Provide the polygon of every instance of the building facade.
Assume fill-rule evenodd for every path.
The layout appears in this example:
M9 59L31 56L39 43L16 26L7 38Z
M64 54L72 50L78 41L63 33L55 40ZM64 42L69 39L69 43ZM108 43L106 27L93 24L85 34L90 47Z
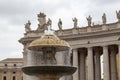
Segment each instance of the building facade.
M21 69L23 66L23 59L21 58L6 58L8 59L1 60L0 63L0 80L24 80L22 79L23 77L23 73Z
M78 27L77 24L77 18L73 19L74 24L73 28L69 29L62 29L62 22L60 19L58 23L59 30L56 30L55 33L58 37L62 39L67 41L70 45L72 49L72 53L71 58L72 59L71 63L72 65L77 67L77 71L73 74L72 78L70 77L68 77L74 80L101 80L102 78L105 80L120 80L120 17L118 17L117 16L118 21L115 21L117 22L107 24L106 21L106 16L104 13L102 17L103 24L99 24L95 25L94 23L92 26L92 19L90 15L87 19L88 21L88 26L84 27ZM39 22L37 30L31 30L30 27L30 22L29 20L27 24L26 22L25 28L26 34L25 32L24 36L18 41L23 44L24 48L23 57L24 62L24 66L29 66L29 62L33 61L29 58L27 57L32 57L29 55L29 51L27 49L28 45L34 40L39 38L43 35L45 30L50 26L51 28L51 24L49 24L49 20L47 23L46 19L46 15L44 13L40 13L39 15L38 13L38 20ZM30 78L30 76L24 75L22 79L29 80L35 79L35 77ZM59 56L55 56L60 58L60 62L64 63L66 61L61 58L65 55L57 55ZM118 16L119 15L120 16L120 11L118 15L118 12L116 15ZM101 60L103 61L103 65L101 64ZM101 72L103 72L102 76L101 73ZM65 79L67 79L66 77Z

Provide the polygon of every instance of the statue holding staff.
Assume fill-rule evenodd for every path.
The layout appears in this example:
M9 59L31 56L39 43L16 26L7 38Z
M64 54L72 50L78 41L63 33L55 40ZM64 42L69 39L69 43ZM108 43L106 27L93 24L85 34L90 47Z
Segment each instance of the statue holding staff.
M59 30L62 30L62 22L60 18L59 19L58 24Z
M92 22L92 16L91 18L90 14L88 18L86 18L88 22L88 26L90 27Z

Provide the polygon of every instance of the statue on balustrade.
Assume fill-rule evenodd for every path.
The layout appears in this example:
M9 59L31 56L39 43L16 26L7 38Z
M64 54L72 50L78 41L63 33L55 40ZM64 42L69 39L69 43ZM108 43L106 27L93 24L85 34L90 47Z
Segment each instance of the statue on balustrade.
M59 17L58 25L60 32L62 29L62 22L60 18Z
M116 10L116 15L117 17L119 23L120 21L120 10L117 12Z
M102 20L103 24L106 24L106 14L104 13L102 17Z
M74 28L77 28L77 24L78 20L75 16L74 19L72 19L74 23Z
M88 22L88 27L90 27L92 22L92 16L91 18L90 14L88 18L86 18Z
M25 25L25 32L27 33L31 31L30 24L31 26L31 23L28 19L28 21Z
M47 28L49 25L51 30L52 28L52 21L49 17L48 19L47 24Z
M46 19L46 15L45 14L40 12L41 13L37 15L39 24L38 25L37 31L43 31L47 29Z

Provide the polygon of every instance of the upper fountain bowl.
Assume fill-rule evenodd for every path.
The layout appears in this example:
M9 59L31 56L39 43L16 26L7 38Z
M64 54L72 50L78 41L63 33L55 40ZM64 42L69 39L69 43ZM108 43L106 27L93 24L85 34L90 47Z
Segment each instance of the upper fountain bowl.
M59 39L57 36L53 35L46 35L42 36L42 37L31 42L29 46L28 47L29 50L38 51L42 51L42 48L45 47L53 47L57 50L55 51L62 51L66 50L70 48L70 46L66 41Z

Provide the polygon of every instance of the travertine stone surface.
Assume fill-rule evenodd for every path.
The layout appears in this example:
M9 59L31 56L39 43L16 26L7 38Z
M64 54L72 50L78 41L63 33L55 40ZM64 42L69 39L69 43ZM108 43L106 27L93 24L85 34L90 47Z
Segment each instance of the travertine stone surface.
M77 49L73 49L73 66L76 66L77 68L76 72L73 74L73 80L78 80L78 50Z
M62 26L62 30L56 30L55 33L60 39L64 39L65 40L69 43L72 48L72 49L87 48L88 50L88 47L98 47L98 46L102 47L101 53L102 51L103 53L99 54L102 56L103 54L104 64L104 80L110 80L111 75L116 75L114 74L110 74L110 70L112 70L112 68L109 68L109 61L111 64L115 62L115 59L113 59L113 55L110 59L112 60L109 60L110 53L109 55L108 48L110 46L119 45L120 45L120 24L119 19L117 22L111 23L105 23L108 21L104 21L104 24L97 24L91 25L90 20L89 23L89 28L88 26L84 27L79 27L75 28L73 27L69 29L63 29L64 26L63 25L59 25ZM86 79L87 80L89 79L88 76L92 79L93 77L98 80L100 79L100 67L99 60L98 60L100 56L99 57L97 53L96 55L96 60L94 57L93 63L87 63L84 64L88 67L86 67L85 76L87 76ZM32 41L41 37L41 34L42 36L44 32L41 30L32 30L29 32L24 34L24 38L23 36L19 41L26 47ZM76 58L74 52L73 53L73 61L70 61L75 65L80 66L82 66L77 64L81 61L78 61L80 58L80 56L79 56ZM24 58L25 62L23 63L27 64L27 59L26 59L28 55L26 51L26 49L24 49L23 55L24 53ZM75 80L79 80L78 79L78 75L80 71L75 71L77 72L73 75L73 79ZM90 58L89 57L91 56L94 56L95 57L95 54L93 55L91 55L95 52L90 52L93 53L88 55L87 56L88 58L86 58L85 57L85 61L89 61L90 62L89 60L91 59L92 62L92 58ZM119 69L120 67L120 47L118 46L118 53L115 54L119 55L119 61L116 62L119 62L118 67ZM64 62L63 58L61 61L61 59L57 61L62 64ZM96 61L98 61L95 63L98 65L93 65L93 67L91 64L92 64ZM119 74L119 75L117 74L118 77L120 77L120 68L118 72ZM58 58L62 58L64 56L62 55L57 55L60 57ZM91 68L92 72L88 71L89 68ZM80 62L83 64L85 62ZM116 67L112 65L111 67ZM96 73L95 75L93 74L94 72ZM107 47L107 48L104 46L109 46ZM44 17L45 19L45 16L41 16ZM90 77L91 74L92 77ZM101 78L103 76L102 74ZM91 65L87 65L89 64L90 64ZM81 67L82 68L84 65ZM88 66L92 66L91 67L90 67ZM98 68L93 68L96 67ZM119 80L120 80L120 78L118 79ZM77 58L78 60L76 60ZM76 74L77 76L75 76ZM118 17L118 14L117 15Z
M90 80L94 80L94 68L93 65L94 67L93 63L94 65L93 58L94 58L93 55L93 51L92 47L89 47L88 50L88 79Z
M103 46L103 54L104 66L104 80L110 80L110 68L109 59L108 46Z

